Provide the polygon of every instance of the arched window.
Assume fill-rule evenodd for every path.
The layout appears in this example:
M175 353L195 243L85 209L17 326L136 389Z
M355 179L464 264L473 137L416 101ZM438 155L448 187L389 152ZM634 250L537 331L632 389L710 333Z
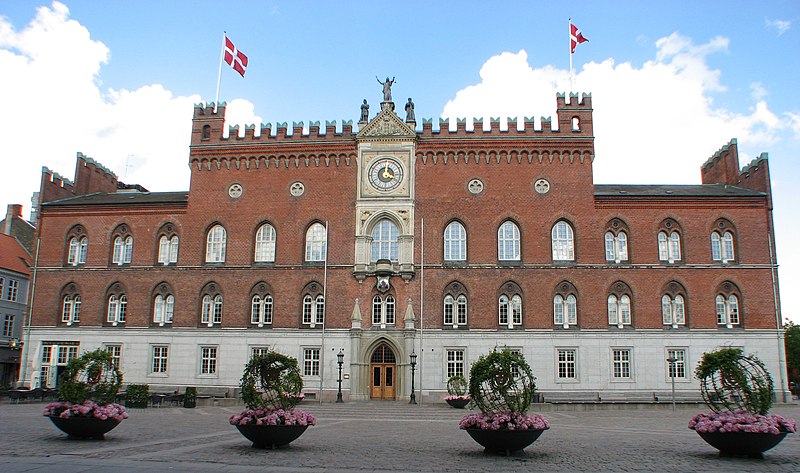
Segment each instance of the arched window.
M118 235L114 240L114 244L113 263L119 265L130 264L132 254L133 238L130 236L123 237Z
M445 289L443 303L443 322L444 326L451 326L454 328L467 325L468 318L467 311L468 310L466 288L460 282L454 281L449 284Z
M255 241L255 249L254 262L275 262L276 240L276 233L274 228L272 225L265 223L258 228Z
M372 325L380 325L381 329L388 325L394 325L396 320L395 315L396 306L394 297L391 294L384 297L378 295L373 296L372 313Z
M556 286L556 293L553 298L553 307L554 325L566 328L577 325L577 292L575 288L571 283L565 281Z
M222 321L223 311L223 296L218 286L214 283L209 283L203 288L201 302L201 324L204 324L210 327L216 325L220 325Z
M733 283L726 281L718 289L715 301L717 320L717 324L729 328L735 325L741 325L740 300L740 294L737 287Z
M163 265L175 264L177 262L179 243L179 238L176 234L171 236L163 235L159 238L159 245L158 262Z
M680 227L676 221L669 217L660 223L658 238L658 246L659 260L670 264L681 260L681 238Z
M551 231L552 249L552 257L554 261L574 261L574 235L572 227L565 221L558 221L553 227Z
M467 258L467 245L466 232L464 226L459 222L453 220L446 228L444 234L444 261L465 261Z
M107 292L107 314L106 321L114 326L125 322L127 307L127 298L125 292L125 288L119 283L114 283Z
M390 219L382 219L373 227L372 234L372 256L371 261L375 262L381 259L387 259L397 263L398 260L399 242L399 234L397 226Z
M202 140L206 140L210 139L211 133L211 126L207 124L203 126L202 131Z
M498 228L498 259L501 261L520 261L520 232L518 226L511 221L506 221Z
M324 297L320 294L313 298L310 294L305 294L303 301L303 325L309 325L312 329L318 324L322 324L324 321Z
M500 294L498 299L499 319L499 325L508 327L509 329L522 325L522 300L520 288L515 283L509 282L503 286L504 292Z
M81 298L79 294L68 294L63 297L62 312L62 321L68 325L76 324L80 322L80 318Z
M326 261L327 241L326 228L320 223L314 223L308 228L306 235L306 242L305 261L309 262Z
M734 250L734 236L732 232L728 231L721 232L715 231L711 233L711 238L712 260L726 263L735 259Z
M73 266L85 264L88 246L88 238L84 236L74 236L69 239L68 248L67 264Z
M251 303L251 323L260 327L266 324L272 324L273 310L273 297L269 294L262 295L256 294L252 296Z
M227 238L225 228L220 225L214 225L208 232L207 236L206 255L205 259L206 263L221 263L225 262L226 256L226 242Z
M157 324L161 326L172 323L174 316L174 295L167 293L169 294L157 294L154 300L153 319L153 323Z
M664 325L670 325L674 328L686 324L686 307L685 296L686 292L682 285L674 280L666 285L662 292L661 304L662 308L662 320Z
M628 248L627 235L623 230L615 234L611 230L605 233L605 247L606 261L618 263L628 260Z
M609 325L615 325L619 328L632 324L632 313L631 294L629 286L621 281L614 284L607 299L608 317L608 321Z

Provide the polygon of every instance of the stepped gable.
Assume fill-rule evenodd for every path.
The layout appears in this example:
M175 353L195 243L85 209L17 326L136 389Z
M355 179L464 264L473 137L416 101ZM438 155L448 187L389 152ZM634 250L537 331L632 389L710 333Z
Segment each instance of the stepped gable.
M393 110L393 106L385 106L392 102L382 103L382 110L360 130L356 135L356 140L372 139L376 138L384 140L388 139L393 140L414 140L418 137L416 131L398 116Z

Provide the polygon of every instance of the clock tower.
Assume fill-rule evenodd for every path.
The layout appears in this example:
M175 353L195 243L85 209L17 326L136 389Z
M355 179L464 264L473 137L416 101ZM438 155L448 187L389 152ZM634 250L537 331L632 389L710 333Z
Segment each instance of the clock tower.
M400 275L406 282L414 276L414 190L415 168L414 163L417 135L414 121L405 122L394 112L394 102L386 101L381 104L381 111L370 122L362 122L356 137L358 148L358 169L357 198L355 208L356 230L354 275L358 280L391 270L391 275ZM380 269L377 261L381 260Z

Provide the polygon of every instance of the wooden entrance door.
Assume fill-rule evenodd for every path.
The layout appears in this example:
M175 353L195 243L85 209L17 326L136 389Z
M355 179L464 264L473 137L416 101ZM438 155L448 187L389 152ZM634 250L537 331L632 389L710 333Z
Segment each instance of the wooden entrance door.
M371 399L395 399L396 363L394 354L387 344L380 344L372 354L370 367L371 377L371 386L370 395Z

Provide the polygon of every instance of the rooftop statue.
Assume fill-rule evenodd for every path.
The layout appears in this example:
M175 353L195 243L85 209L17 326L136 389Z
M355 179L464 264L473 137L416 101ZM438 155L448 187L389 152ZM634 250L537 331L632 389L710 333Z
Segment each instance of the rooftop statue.
M390 81L387 75L385 82L381 82L379 78L376 75L376 79L383 87L384 102L392 102L391 87L395 81L395 77Z

